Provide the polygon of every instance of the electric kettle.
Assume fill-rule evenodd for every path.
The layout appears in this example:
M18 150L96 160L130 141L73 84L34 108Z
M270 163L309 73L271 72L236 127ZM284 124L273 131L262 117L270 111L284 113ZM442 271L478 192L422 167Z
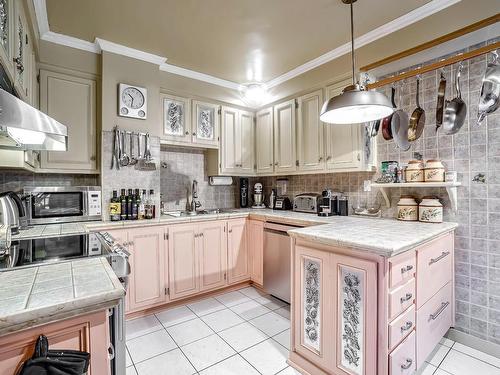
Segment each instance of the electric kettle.
M19 233L20 226L20 218L25 217L25 211L24 206L21 200L15 192L9 191L7 192L0 193L0 224L11 228L12 235Z

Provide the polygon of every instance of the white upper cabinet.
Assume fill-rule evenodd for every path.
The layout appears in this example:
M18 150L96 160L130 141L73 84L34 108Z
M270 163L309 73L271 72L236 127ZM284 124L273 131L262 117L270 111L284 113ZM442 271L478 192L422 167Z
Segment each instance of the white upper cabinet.
M63 152L59 151L45 151L41 153L41 168L58 172L66 172L77 171L83 173L97 173L97 155L96 116L96 80L65 74L58 72L40 69L40 109L47 114L68 127L68 150Z
M296 136L295 113L295 100L290 100L274 106L274 148L275 172L279 173L284 172L292 172L296 171L298 162L296 158Z
M219 112L220 106L210 103L193 100L192 103L192 120L191 124L192 130L192 142L198 145L203 145L209 147L218 147L219 143Z
M255 139L256 147L256 170L257 174L268 174L274 172L274 161L273 126L273 107L269 107L260 111L256 115L256 135Z
M182 97L166 94L160 94L161 105L160 107L163 111L162 121L163 129L162 134L163 134L162 138L173 143L190 143L192 135L191 130L190 100Z
M254 174L254 116L252 112L243 111L235 108L223 106L221 112L221 145L220 149L219 174L226 175L250 175Z
M298 98L298 112L297 141L298 171L305 171L321 170L325 168L324 155L324 133L323 124L319 118L320 111L323 103L323 90L318 90Z

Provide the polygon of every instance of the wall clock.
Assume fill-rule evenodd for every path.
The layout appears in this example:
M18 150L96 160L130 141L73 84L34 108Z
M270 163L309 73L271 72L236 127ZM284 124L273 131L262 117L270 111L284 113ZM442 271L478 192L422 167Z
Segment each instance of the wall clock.
M147 90L144 88L121 83L119 84L118 113L120 116L140 119L147 119Z

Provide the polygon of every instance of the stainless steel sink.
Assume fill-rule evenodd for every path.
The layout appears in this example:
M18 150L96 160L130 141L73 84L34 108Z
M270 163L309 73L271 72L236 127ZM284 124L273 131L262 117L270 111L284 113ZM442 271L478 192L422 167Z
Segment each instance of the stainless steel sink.
M180 211L169 211L164 214L165 215L175 217L196 216L200 215L215 214L227 213L234 212L234 210L228 209L220 209L216 208L218 209L199 210L195 211L186 211L188 210Z

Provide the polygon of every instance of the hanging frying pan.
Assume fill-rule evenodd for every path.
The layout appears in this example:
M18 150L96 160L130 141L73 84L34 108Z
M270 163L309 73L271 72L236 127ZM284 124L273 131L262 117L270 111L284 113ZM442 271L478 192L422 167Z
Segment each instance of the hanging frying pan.
M393 114L391 114L381 120L381 128L383 137L385 140L389 140L393 139L393 136L391 126L391 119ZM395 107L396 109L395 98L395 89L394 85L391 89L391 101L394 109Z
M476 125L480 125L487 115L497 110L500 106L500 66L499 57L497 51L493 51L494 59L488 65L482 81L482 85L480 95L478 106L478 116Z
M436 132L442 124L443 122L444 108L445 100L446 84L446 80L444 76L443 72L441 72L441 76L438 88L437 102L436 109Z
M416 97L416 102L417 108L415 108L409 120L408 137L408 141L412 142L417 140L421 135L423 131L425 123L425 118L426 118L424 109L420 107L419 97L420 79L418 76L417 80Z
M391 125L391 132L393 136L394 141L401 150L406 151L410 148L410 143L408 140L408 134L409 118L407 113L403 109L398 109L392 114ZM401 94L402 88L399 94L399 103L401 106Z
M462 63L460 63L457 73L455 83L455 88L458 95L450 101L446 101L443 120L443 127L445 134L450 135L457 133L461 128L465 121L467 110L465 102L461 98L460 82L460 78L462 67Z

